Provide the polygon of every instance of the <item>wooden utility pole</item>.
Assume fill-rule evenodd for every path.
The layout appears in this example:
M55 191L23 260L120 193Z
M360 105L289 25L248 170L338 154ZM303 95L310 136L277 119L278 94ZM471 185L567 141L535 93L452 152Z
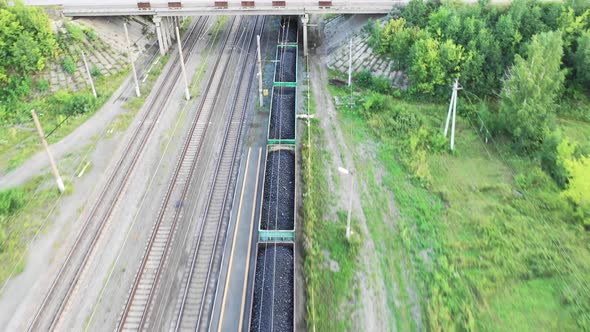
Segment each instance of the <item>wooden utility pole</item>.
M262 67L261 54L260 39L260 35L257 35L257 55L258 69L259 89L259 103L260 107L263 107L263 86Z
M57 184L59 190L62 194L65 190L65 187L58 170L50 150L39 120L34 110L31 110L32 116L42 143L48 155L53 174Z
M182 49L181 40L179 30L177 25L175 28L177 40L178 45L179 49L180 62L183 75L183 77L185 85L185 94L186 100L190 100L189 86L188 83L185 67L183 54Z
M139 97L141 96L139 84L135 66L132 57L131 53L131 49L129 37L128 30L126 22L125 21L124 25L127 47L128 60L130 63L132 70L135 84L136 96Z
M85 54L83 50L81 50L81 55L82 53L83 60L86 70L87 74L92 90L94 97L97 98L97 95L93 80L91 74L86 58Z

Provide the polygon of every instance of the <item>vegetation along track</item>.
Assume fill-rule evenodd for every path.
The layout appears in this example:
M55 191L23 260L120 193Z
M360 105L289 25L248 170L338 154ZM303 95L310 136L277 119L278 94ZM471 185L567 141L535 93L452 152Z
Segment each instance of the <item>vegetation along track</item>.
M185 330L205 330L209 327L218 275L223 253L223 247L218 245L220 239L224 237L229 219L229 208L226 203L230 193L231 181L234 172L241 134L247 110L248 98L253 80L255 67L253 57L256 50L254 40L257 30L259 35L264 27L264 18L257 18L252 24L249 36L245 39L249 43L243 47L247 50L242 58L243 62L237 82L241 82L232 100L230 121L225 126L220 158L217 159L211 187L207 199L205 210L201 218L196 240L191 251L190 264L185 272L181 292L179 307L177 308L172 328L176 331ZM247 62L250 55L252 61Z
M187 200L191 181L201 149L213 112L216 107L216 102L220 101L221 92L227 92L229 89L223 89L222 82L229 81L224 77L229 71L235 52L222 52L214 66L203 97L199 106L198 112L192 125L165 197L141 263L119 322L118 330L141 330L155 327L154 319L150 318L155 296L164 273L164 266L172 249L174 235L178 230L179 220L183 219L184 213L193 202L192 198ZM241 30L241 18L234 18L230 24L229 32L223 39L222 49L230 48L243 51L242 43L245 39ZM235 72L243 71L239 65L235 62Z
M68 255L60 268L40 306L32 319L28 328L29 331L54 330L70 298L96 244L115 207L150 136L160 115L166 106L180 75L180 66L175 66L165 74L160 92L150 100L146 110L143 114L140 123L134 130L127 144L121 157L116 164L106 183L102 188L97 199L88 213L84 223ZM208 21L205 17L196 22L185 36L185 49L187 54L191 52L199 37L205 30Z

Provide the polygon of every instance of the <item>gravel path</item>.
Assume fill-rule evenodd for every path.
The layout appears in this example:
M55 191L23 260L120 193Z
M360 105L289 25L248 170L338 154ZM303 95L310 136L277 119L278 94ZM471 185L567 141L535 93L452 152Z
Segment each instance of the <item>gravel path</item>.
M295 154L290 150L269 151L266 166L266 173L264 185L264 191L260 227L265 230L294 230L294 211L295 179Z
M257 258L254 291L254 296L250 331L262 332L265 331L293 331L293 311L294 305L293 300L294 254L292 245L286 244L260 244L258 249Z
M291 139L295 139L295 118L296 96L296 87L273 87L273 94L269 133L269 139L277 139L282 140Z

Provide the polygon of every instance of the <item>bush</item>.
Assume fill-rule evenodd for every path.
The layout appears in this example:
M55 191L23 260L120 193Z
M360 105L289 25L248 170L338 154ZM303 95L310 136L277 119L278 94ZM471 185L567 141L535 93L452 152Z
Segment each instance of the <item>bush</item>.
M47 80L42 79L37 82L37 86L38 90L42 93L47 91L49 88L49 84Z
M94 77L98 77L102 76L102 73L98 67L94 64L93 64L90 70L91 75Z
M76 66L74 62L71 57L67 56L69 57L65 57L62 62L62 67L65 72L71 75L75 72L76 68Z
M83 41L85 38L85 34L83 30L78 26L70 23L64 23L65 27L69 34L69 36L72 40L79 41Z
M3 217L8 216L16 212L24 203L24 199L25 193L21 189L15 188L11 188L4 190L0 191L0 218Z
M87 38L91 41L95 41L97 38L96 34L94 30L89 28L84 28L83 31Z
M554 131L547 136L539 153L542 168L555 182L562 190L567 184L567 172L564 166L562 158L558 154L558 148L561 144L563 149L563 144L561 133L558 131ZM566 146L569 143L565 142Z

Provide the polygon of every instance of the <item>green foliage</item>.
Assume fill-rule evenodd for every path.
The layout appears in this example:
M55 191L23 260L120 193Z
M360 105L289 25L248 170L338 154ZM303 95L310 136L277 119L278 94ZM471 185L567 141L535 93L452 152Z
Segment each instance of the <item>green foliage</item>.
M85 40L86 36L85 31L79 26L75 24L65 22L64 25L69 35L69 38L73 41L79 42L83 42Z
M94 30L90 28L84 28L83 31L87 38L91 41L95 41L97 38L97 36Z
M574 55L574 64L575 76L579 83L586 87L587 90L590 90L590 29L577 38L577 49Z
M562 194L574 204L577 217L581 220L583 225L590 230L590 156L584 156L574 159L566 159L564 163L568 173L568 180L569 178L567 189Z
M403 9L402 15L407 21L410 25L420 27L425 27L427 22L428 14L438 5L437 1L417 0L411 0Z
M94 64L93 64L90 70L91 75L94 77L98 77L102 76L102 73L98 67Z
M450 78L446 76L441 60L440 49L440 43L437 39L428 38L417 41L414 45L411 51L412 62L409 69L409 74L412 79L413 91L430 95L434 95L437 90L446 85Z
M504 126L512 138L517 148L521 150L534 150L540 147L546 135L551 128L551 124L555 114L556 100L559 92L562 88L565 76L564 71L560 67L563 53L561 36L561 32L548 32L534 36L528 48L526 60L519 56L515 58L515 63L506 80L502 91L501 110L503 114Z
M38 90L42 93L46 92L49 88L49 82L46 80L42 79L37 82L37 86Z
M32 7L26 7L17 1L13 7L4 3L0 3L0 48L0 85L0 104L7 103L20 98L28 93L30 82L26 82L30 74L44 69L47 61L55 56L57 45L50 27L49 20L40 8Z
M68 56L62 60L62 69L67 73L71 75L74 74L75 70L76 70L76 66L72 58Z
M15 213L24 203L24 193L21 189L15 188L11 188L0 191L0 220L6 217Z

